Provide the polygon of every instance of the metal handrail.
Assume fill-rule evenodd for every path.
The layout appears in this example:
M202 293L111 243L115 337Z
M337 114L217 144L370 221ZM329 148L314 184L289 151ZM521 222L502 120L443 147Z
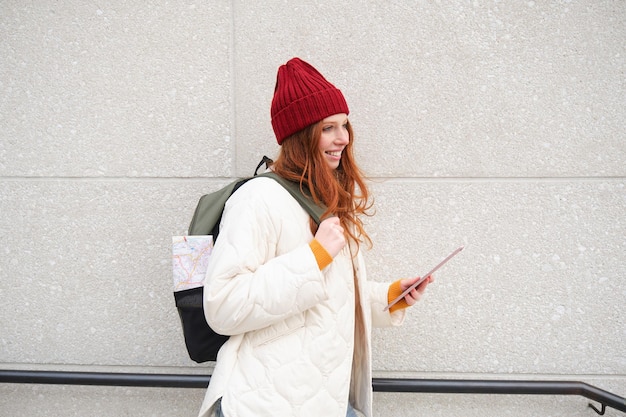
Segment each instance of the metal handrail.
M373 390L379 392L488 394L553 395L579 395L595 401L602 405L599 411L591 402L589 406L600 415L604 414L607 406L626 413L626 399L617 395L583 382L575 381L508 380L466 380L373 378ZM149 387L174 388L207 388L211 375L177 374L114 373L96 372L47 371L20 370L0 370L0 383L45 384Z

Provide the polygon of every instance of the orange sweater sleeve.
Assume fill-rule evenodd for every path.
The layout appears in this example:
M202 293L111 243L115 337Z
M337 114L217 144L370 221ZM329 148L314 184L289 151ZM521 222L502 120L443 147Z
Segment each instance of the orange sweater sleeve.
M388 304L394 300L401 295L403 291L401 287L400 280L394 282L389 286L388 295ZM390 313L409 307L404 298L389 308Z
M327 266L333 261L332 257L320 243L314 238L309 244L310 247L314 255L320 270L324 269Z

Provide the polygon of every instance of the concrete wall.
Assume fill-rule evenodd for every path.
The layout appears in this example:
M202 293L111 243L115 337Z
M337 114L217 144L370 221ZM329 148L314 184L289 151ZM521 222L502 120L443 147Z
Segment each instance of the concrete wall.
M356 150L375 193L377 215L366 220L376 246L367 255L371 279L386 280L423 273L461 243L467 248L436 275L437 282L400 330L375 330L375 376L445 378L580 380L626 396L626 256L626 174L625 111L626 5L625 1L392 1L383 2L193 1L151 2L32 1L1 1L0 7L0 367L4 369L209 373L211 366L194 364L186 356L171 292L170 238L184 232L198 197L237 176L250 175L262 154L277 155L268 113L278 65L297 55L316 66L346 94L357 135ZM193 416L198 410L204 390L15 385L0 385L1 416ZM590 416L585 398L577 397L375 394L376 416Z

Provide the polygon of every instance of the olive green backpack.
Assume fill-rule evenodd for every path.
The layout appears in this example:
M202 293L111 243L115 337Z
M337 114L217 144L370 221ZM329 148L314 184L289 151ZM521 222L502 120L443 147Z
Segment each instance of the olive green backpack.
M301 205L318 225L325 208L314 203L306 191L303 195L299 184L286 180L272 172L268 172L256 175L259 169L264 163L267 167L272 162L268 157L264 157L255 170L254 176L236 180L217 191L202 196L197 205L188 230L188 235L212 235L214 243L219 236L219 228L225 203L232 194L242 185L253 178L264 177L272 178L284 187ZM186 347L191 359L199 363L216 360L218 351L228 338L213 331L207 323L203 312L203 286L183 290L174 292L175 302L181 321Z

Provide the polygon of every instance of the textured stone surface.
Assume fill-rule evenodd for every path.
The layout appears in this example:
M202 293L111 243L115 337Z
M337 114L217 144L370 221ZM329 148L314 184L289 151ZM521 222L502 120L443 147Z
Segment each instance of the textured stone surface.
M621 279L626 223L621 215L626 204L625 183L593 180L585 182L433 182L391 181L374 186L378 214L369 220L375 246L367 255L370 279L389 280L426 272L459 244L467 248L439 272L437 282L403 328L376 332L376 369L414 371L524 373L618 373L626 366L620 345L626 335L624 310L616 308L626 296ZM171 293L170 236L184 232L197 197L182 201L179 196L199 196L223 183L151 181L97 181L15 180L2 183L2 229L19 231L3 238L3 291L8 302L0 307L6 322L0 337L7 362L82 363L129 365L184 365L184 355L173 356L170 352L182 349ZM6 320L21 306L29 310L20 320ZM430 358L427 362L412 362L411 355ZM33 331L23 332L24 319Z
M234 157L231 124L231 81L229 52L230 38L230 8L224 1L209 7L202 2L131 5L118 1L100 4L70 1L1 5L0 76L0 113L3 117L0 147L0 176L133 176L229 176Z
M269 153L275 149L271 127L266 121L277 67L295 54L311 61L346 94L357 136L359 156L368 175L390 177L561 177L625 175L626 151L623 138L624 115L625 5L617 1L581 2L423 2L413 6L403 1L379 3L369 2L368 8L357 2L341 3L323 2L294 6L292 11L308 17L293 25L291 13L281 13L276 2L263 3L263 10L247 5L235 7L237 18L237 95L249 98L238 102L238 140ZM259 156L243 145L237 168L245 173ZM259 19L265 9L273 10L272 19Z
M457 372L565 374L622 374L626 366L622 344L626 337L626 316L620 307L626 298L623 280L626 225L623 214L626 206L626 182L591 180L587 181L433 182L390 181L377 185L378 214L371 219L376 245L368 257L369 274L372 279L388 279L390 268L398 277L424 274L460 244L466 248L438 272L431 290L401 330L383 330L376 333L377 346L383 354L375 358L376 369Z
M382 376L429 378L580 379L625 397L626 290L624 284L626 238L626 159L624 93L626 5L623 1L571 2L343 2L180 2L133 4L117 0L97 4L71 1L3 2L0 6L0 282L0 368L161 372L210 372L210 366L195 366L186 355L171 292L170 236L184 233L198 198L238 175L250 175L263 153L274 157L278 151L268 115L277 66L297 55L310 62L346 94L357 136L356 152L371 182L377 213L366 221L375 245L366 255L371 280L389 280L425 272L461 243L467 248L437 274L435 283L401 328L374 331L374 372ZM4 385L0 385L0 411L10 416L100 415L195 415L204 390ZM430 415L435 416L582 416L591 413L581 397L493 396L378 393L375 397L376 416Z

